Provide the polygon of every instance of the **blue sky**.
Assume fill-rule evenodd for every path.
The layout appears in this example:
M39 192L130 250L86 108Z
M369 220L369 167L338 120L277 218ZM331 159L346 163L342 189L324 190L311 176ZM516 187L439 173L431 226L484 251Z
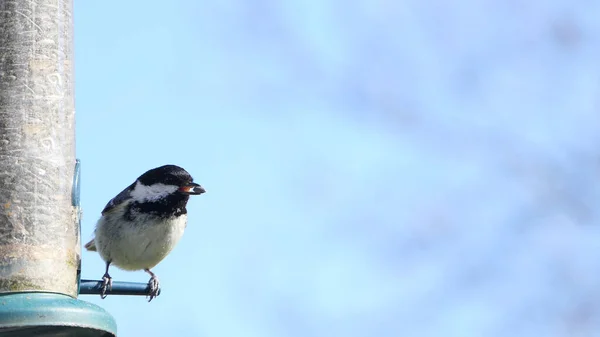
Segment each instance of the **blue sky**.
M94 224L106 202L148 169L168 163L184 166L208 192L190 201L187 233L171 255L154 269L162 282L163 294L150 304L137 297L81 297L107 309L117 319L120 336L443 336L590 336L600 328L597 299L600 242L596 206L600 200L598 165L600 66L598 4L575 5L565 1L531 1L524 5L510 2L336 1L234 1L206 2L175 0L170 2L132 1L75 2L77 153L82 162L83 242L92 237ZM83 278L101 278L104 264L95 253L83 252ZM112 269L114 280L147 282L147 274Z

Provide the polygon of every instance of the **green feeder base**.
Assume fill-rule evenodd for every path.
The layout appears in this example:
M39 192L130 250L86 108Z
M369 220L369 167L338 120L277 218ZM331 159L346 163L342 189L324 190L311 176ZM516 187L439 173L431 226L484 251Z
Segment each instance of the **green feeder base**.
M113 317L103 309L90 303L69 297L65 295L52 293L9 293L0 295L0 337L7 337L45 336L64 337L76 336L87 337L116 337L116 323Z

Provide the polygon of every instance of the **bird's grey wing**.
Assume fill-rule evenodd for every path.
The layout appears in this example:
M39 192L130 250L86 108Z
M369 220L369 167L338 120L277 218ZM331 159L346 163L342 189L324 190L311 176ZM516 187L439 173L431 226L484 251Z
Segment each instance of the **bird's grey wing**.
M114 209L119 205L131 198L131 192L135 186L135 182L133 184L129 186L121 192L115 197L109 201L105 207L102 212L102 216Z

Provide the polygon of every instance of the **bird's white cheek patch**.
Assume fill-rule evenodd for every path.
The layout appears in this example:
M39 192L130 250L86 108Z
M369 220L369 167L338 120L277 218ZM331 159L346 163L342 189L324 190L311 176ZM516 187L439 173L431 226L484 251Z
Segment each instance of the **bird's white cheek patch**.
M158 183L148 186L144 185L138 181L135 186L131 193L132 199L139 201L150 201L157 200L170 194L175 192L178 188L178 186L162 184L163 183Z

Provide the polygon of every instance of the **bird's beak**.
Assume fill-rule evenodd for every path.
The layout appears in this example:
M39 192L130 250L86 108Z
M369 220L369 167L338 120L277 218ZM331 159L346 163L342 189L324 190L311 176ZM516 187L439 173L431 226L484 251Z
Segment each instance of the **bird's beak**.
M178 189L181 192L185 194L194 195L199 195L206 192L204 188L198 184L194 183L190 183L190 184L183 186Z

